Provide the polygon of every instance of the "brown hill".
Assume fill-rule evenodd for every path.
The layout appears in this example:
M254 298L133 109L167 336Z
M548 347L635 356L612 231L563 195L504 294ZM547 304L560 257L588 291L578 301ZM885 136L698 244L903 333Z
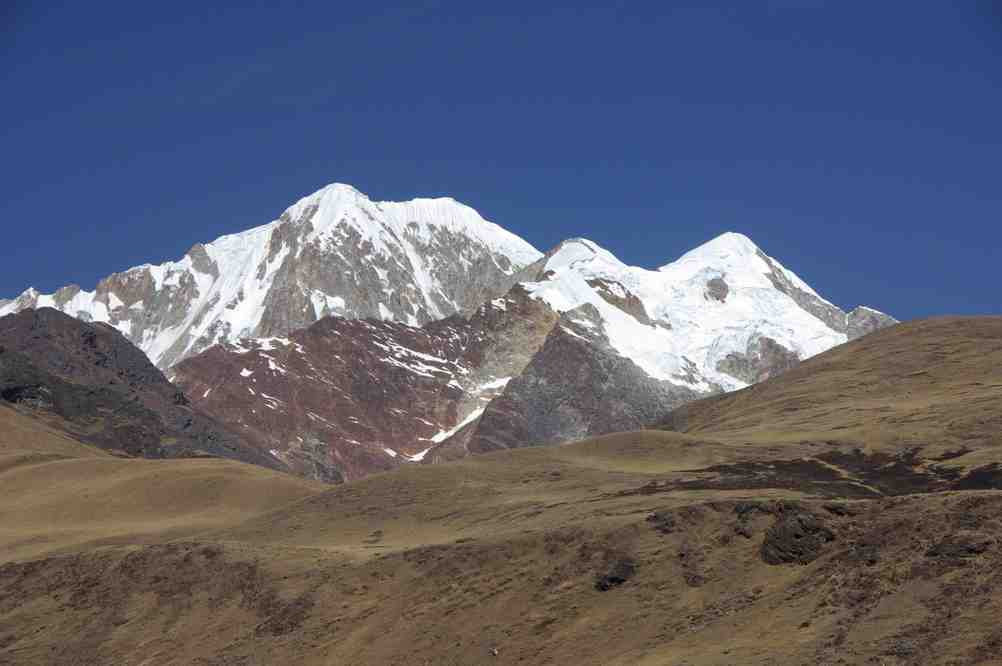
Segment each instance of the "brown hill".
M736 443L779 445L793 444L804 451L859 449L863 454L878 453L894 456L918 456L927 460L939 460L949 468L967 470L997 462L1002 439L1002 317L947 317L900 324L880 331L812 358L781 376L739 391L690 403L673 412L665 427L669 429Z
M740 393L732 427L718 400L699 404L673 422L691 432L644 431L607 436L563 446L502 451L443 465L409 467L317 492L296 486L267 499L275 480L305 484L282 475L238 480L219 494L182 466L202 464L273 474L228 461L107 461L135 466L137 478L98 471L101 460L74 460L76 472L59 460L0 470L1 524L17 526L0 534L0 663L272 664L984 664L997 663L1002 637L996 620L1002 606L1002 486L985 468L997 460L991 426L999 412L1000 364L976 365L975 358L995 359L1001 339L997 318L920 322L866 338L816 360L824 381L801 369L765 386L761 407ZM829 405L810 394L830 390L860 412L852 429L838 413L797 426L800 406L822 416ZM960 390L967 399L946 401L930 419L918 405L951 392ZM37 547L52 524L81 531ZM894 438L891 419L911 414L908 438ZM932 377L920 396L914 373L919 366ZM860 391L837 389L837 376ZM219 514L203 510L219 501Z

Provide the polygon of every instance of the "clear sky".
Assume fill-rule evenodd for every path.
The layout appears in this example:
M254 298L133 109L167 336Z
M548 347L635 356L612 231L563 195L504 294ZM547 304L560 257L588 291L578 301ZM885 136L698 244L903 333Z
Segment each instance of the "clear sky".
M631 264L655 267L726 230L743 232L840 306L866 303L904 319L944 313L1002 313L1002 20L998 2L795 1L734 3L610 2L568 5L534 2L292 2L208 8L205 3L29 2L0 2L0 225L0 297L13 297L30 285L47 292L72 281L90 290L103 275L135 265L180 257L192 244L270 221L296 199L332 181L348 182L377 200L446 195L461 200L544 250L569 236L588 236Z

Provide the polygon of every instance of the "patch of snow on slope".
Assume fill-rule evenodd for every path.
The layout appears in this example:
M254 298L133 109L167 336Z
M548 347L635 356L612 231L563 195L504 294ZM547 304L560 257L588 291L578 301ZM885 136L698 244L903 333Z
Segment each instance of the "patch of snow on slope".
M410 462L420 462L424 459L427 454L433 447L429 447L416 454L404 457Z
M481 384L477 388L478 392L486 390L503 389L513 377L503 377Z
M453 435L467 425L471 423L481 416L485 410L484 406L474 410L455 426L450 429L441 431L432 436L429 440L437 444L445 440Z

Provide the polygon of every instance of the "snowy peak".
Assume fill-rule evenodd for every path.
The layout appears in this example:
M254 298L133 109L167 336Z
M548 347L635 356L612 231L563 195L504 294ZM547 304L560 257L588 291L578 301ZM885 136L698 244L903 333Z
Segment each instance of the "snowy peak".
M510 258L521 266L531 263L541 256L537 250L517 236L486 220L475 210L451 198L418 198L405 202L373 201L350 185L334 183L300 200L287 209L280 218L311 227L310 240L335 237L346 227L356 230L364 240L373 244L374 249L385 250L388 244L412 241L427 243L440 231L461 235Z
M749 238L742 234L734 232L726 232L691 250L680 257L677 261L662 267L660 271L680 262L697 262L708 264L719 262L732 262L743 259L747 260L758 255L761 251L757 245Z
M775 288L777 276L792 286L813 296L818 295L809 285L774 259L765 254L749 237L739 233L727 232L688 252L675 261L660 267L658 271L669 275L675 280L690 279L694 276L710 274L729 275L731 282L738 282L749 287Z
M270 223L193 246L182 259L158 265L147 264L104 278L92 293L73 286L45 296L31 290L0 307L0 315L32 307L51 306L84 320L107 322L121 331L163 369L213 344L242 338L283 335L328 315L400 321L417 325L459 313L470 314L483 302L504 294L515 281L517 272L543 257L533 246L480 216L475 210L451 199L417 199L405 202L374 202L350 185L334 183L300 199Z

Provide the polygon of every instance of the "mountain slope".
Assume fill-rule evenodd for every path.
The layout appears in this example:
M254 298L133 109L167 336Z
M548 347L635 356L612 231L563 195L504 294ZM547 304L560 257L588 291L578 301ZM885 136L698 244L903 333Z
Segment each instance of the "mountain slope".
M691 433L647 431L614 434L561 446L499 451L440 466L414 465L315 492L291 488L280 505L239 516L241 504L197 474L198 483L182 484L181 465L255 469L227 461L109 461L149 469L138 488L156 488L149 501L108 503L109 498L147 498L128 482L109 492L93 460L65 478L58 462L0 472L0 507L19 502L30 508L0 521L0 661L16 664L142 663L463 664L785 664L908 665L989 664L997 662L1002 606L1002 476L986 472L1001 463L996 414L1002 413L1002 318L967 318L908 323L870 335L733 396L735 410L710 411L717 399L693 404ZM909 446L884 438L887 403L909 406ZM57 543L31 543L54 517L80 518L79 532ZM845 395L830 415L809 411L814 431L804 440L795 407L818 409L852 386L861 388L855 400ZM197 528L172 533L170 522L194 509ZM947 398L936 413L922 419L921 402ZM28 472L37 476L30 489L52 495L33 498L19 482ZM944 437L951 447L972 449L959 458L941 454ZM265 501L268 494L251 484L246 500ZM884 458L869 458L868 432ZM87 479L98 479L93 499L87 496ZM137 537L123 545L125 522ZM848 439L843 425L859 418ZM219 514L205 510L218 500Z
M173 367L174 379L198 407L214 415L263 451L283 461L302 475L327 481L340 481L391 468L405 461L417 462L449 435L456 423L481 410L528 363L557 319L547 306L514 289L508 296L488 302L467 319L455 316L419 327L398 323L328 317L285 338L250 339L216 346Z
M162 369L217 342L252 336L279 336L307 325L326 315L401 321L417 325L458 313L470 313L484 301L504 293L514 282L513 274L542 255L518 237L483 219L476 211L451 199L417 199L406 202L375 202L348 185L332 184L298 201L273 222L205 244L197 244L180 260L155 266L144 265L104 278L91 293L71 284L47 296L30 289L6 305L0 303L0 316L29 308L52 307L85 320L110 323L130 339Z
M247 446L243 440L211 417L191 406L183 393L171 384L146 356L109 325L87 323L50 308L26 311L0 318L0 402L13 405L82 441L126 455L156 458L211 454L284 470L282 463Z
M108 546L158 542L232 524L318 492L320 485L258 466L221 459L150 460L122 458L84 442L54 425L37 411L25 411L0 402L0 560L25 559ZM0 663L9 663L0 647Z

